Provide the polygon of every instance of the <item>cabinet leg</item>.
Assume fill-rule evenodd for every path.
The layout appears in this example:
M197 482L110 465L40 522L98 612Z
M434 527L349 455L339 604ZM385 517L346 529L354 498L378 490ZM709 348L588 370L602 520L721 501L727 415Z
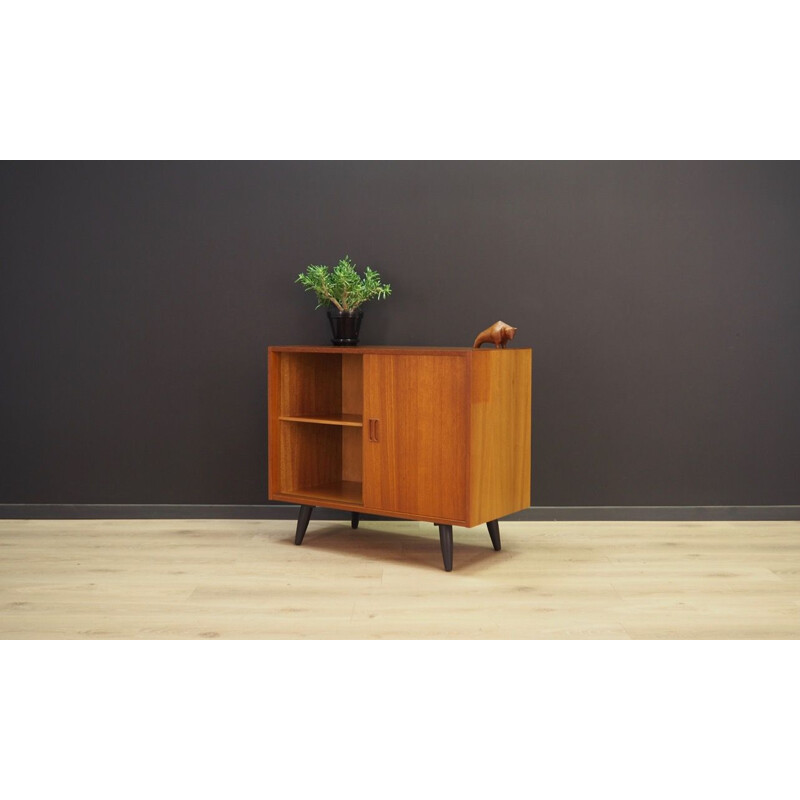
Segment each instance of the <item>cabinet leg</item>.
M354 530L358 528L359 522L360 517L358 512L351 512L351 526Z
M314 506L306 505L301 505L300 508L297 525L295 539L295 544L299 545L302 543Z
M453 541L452 525L438 525L439 529L440 541L445 571L452 571Z
M487 526L492 543L495 551L501 551L501 545L498 520L494 520L487 522Z

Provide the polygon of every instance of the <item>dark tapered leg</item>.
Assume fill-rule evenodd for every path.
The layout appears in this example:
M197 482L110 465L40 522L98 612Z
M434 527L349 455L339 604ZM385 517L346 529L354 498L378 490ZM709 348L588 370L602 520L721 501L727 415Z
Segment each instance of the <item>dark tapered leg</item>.
M296 545L300 545L303 540L314 506L306 505L301 505L300 508L296 531L295 542Z
M499 524L497 520L487 522L487 525L492 543L495 551L501 551L501 545L499 529Z
M440 541L445 571L452 571L453 541L452 525L439 525Z
M351 512L351 526L353 529L357 529L359 524L359 512Z

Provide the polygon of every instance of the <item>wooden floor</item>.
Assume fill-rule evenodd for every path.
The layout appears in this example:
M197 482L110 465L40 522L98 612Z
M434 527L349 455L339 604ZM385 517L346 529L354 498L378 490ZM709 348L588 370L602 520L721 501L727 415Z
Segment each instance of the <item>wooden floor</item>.
M437 529L429 524L396 521L364 522L354 532L347 523L311 521L302 547L293 545L294 522L251 520L144 520L0 521L0 639L190 638L434 639L619 639L755 639L800 638L800 522L563 522L501 523L502 552L493 551L486 528L454 529L454 572L443 572Z

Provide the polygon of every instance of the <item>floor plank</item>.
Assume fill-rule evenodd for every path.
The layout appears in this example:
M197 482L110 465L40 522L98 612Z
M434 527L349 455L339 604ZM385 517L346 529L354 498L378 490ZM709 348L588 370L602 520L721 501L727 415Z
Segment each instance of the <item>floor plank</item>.
M9 639L791 639L800 638L800 522L551 522L501 523L502 552L493 551L486 528L454 529L454 572L443 572L436 527L421 522L363 521L356 531L346 523L311 521L302 547L294 546L294 522L254 520L0 520L0 638Z

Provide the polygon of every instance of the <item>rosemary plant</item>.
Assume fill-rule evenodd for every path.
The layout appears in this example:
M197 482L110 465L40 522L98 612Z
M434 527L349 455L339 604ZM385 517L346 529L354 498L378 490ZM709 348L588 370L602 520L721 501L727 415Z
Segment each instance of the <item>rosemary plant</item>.
M299 275L296 281L304 286L306 291L314 291L318 300L317 308L331 305L343 312L352 312L370 299L383 299L391 294L391 285L381 283L380 274L369 267L365 268L364 277L360 276L349 256L344 256L332 270L327 265L311 265L307 267L306 272Z

